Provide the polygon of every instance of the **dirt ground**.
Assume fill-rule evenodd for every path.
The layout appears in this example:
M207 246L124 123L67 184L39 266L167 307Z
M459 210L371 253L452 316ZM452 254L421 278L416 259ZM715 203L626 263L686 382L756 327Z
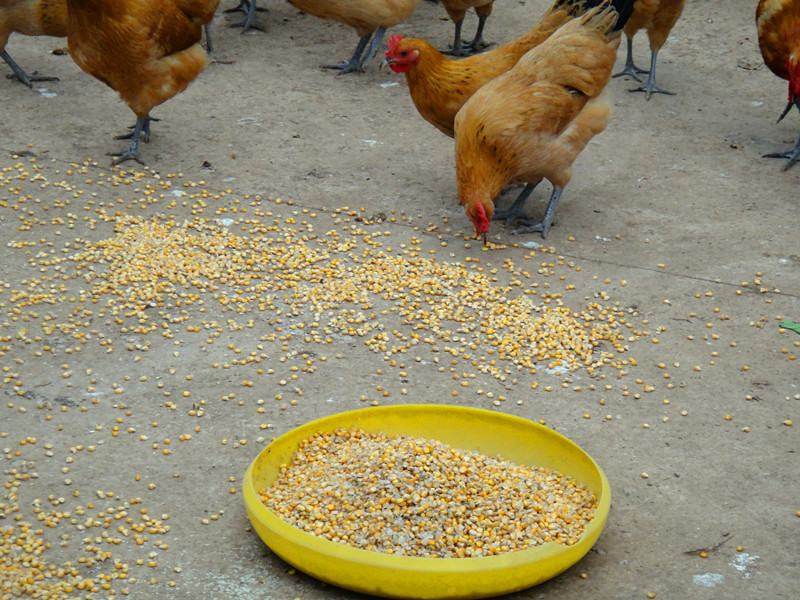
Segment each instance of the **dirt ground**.
M610 126L580 155L548 238L515 235L493 223L488 250L471 238L472 227L457 201L452 142L418 117L402 77L370 65L365 73L339 77L317 65L349 58L357 38L352 30L302 14L285 2L264 3L266 32L240 33L220 11L212 28L218 60L186 92L156 109L151 142L141 146L147 168L110 169L109 152L127 144L113 139L134 117L114 93L51 50L67 46L63 39L12 37L7 49L22 67L61 78L29 89L5 79L0 86L0 229L2 233L0 354L5 495L0 508L4 555L49 542L40 559L49 566L77 569L73 597L301 599L364 597L317 582L279 560L249 529L241 495L242 473L270 439L314 418L376 404L446 403L485 408L543 422L576 442L598 461L610 480L614 500L606 529L591 553L562 575L512 598L794 598L800 558L798 333L778 327L782 318L800 321L800 259L798 185L799 172L761 155L793 145L800 127L796 112L777 125L788 87L763 66L754 33L755 1L690 0L659 59L658 83L676 96L631 94L624 77L610 82L615 107ZM543 359L533 373L519 362L531 340L521 335L519 357L495 352L488 340L446 319L458 310L486 320L526 295L537 305L593 315L621 335L618 352L604 341L594 352L611 351L607 364L565 372ZM523 32L548 4L543 0L497 2L486 38L501 43ZM392 30L445 47L453 32L442 7L424 1L410 21ZM424 286L409 277L407 289L382 281L382 263L433 274ZM3 598L11 598L27 567L0 576ZM406 310L408 290L421 290L425 319ZM528 208L541 212L551 190L545 183L535 191ZM637 64L647 65L646 35L635 42ZM478 293L459 306L459 289ZM496 335L514 339L513 322ZM478 21L468 14L465 37Z

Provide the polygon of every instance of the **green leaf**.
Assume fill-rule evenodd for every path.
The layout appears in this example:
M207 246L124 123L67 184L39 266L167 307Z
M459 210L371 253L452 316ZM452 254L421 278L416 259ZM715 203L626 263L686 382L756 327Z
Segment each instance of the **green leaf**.
M785 329L789 329L796 332L800 334L800 324L787 319L785 319L780 322L780 327Z

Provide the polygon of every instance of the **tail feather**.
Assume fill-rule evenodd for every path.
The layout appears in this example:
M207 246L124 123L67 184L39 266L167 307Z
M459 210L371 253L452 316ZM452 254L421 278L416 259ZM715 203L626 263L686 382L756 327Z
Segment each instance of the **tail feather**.
M618 15L617 23L614 27L614 31L621 31L633 13L636 0L557 0L555 6L564 7L571 15L576 16L583 14L594 8L603 7L610 5L615 9Z
M596 5L605 0L556 0L552 7L553 10L559 8L566 10L569 15L576 16L582 14L588 10L591 6L586 5Z
M621 31L632 15L636 0L556 0L552 8L562 8L574 17L576 17L590 11L594 8L606 6L613 6L619 16L613 31Z
M611 6L613 6L619 15L613 31L621 31L624 27L634 12L636 0L611 0Z

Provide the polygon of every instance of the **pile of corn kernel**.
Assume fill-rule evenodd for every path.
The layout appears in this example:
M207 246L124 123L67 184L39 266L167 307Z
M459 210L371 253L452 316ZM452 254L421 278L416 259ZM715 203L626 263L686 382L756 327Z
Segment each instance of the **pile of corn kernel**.
M177 297L176 306L204 305L210 295L223 311L245 316L254 311L300 317L311 339L318 343L330 343L332 334L366 338L365 343L375 352L394 353L422 343L446 343L449 353L469 359L470 352L486 346L488 354L530 369L542 361L555 361L571 370L617 364L617 355L627 348L620 324L625 323L624 312L609 315L609 308L595 305L576 312L546 297L544 303L537 303L528 295L512 295L509 288L498 287L491 278L464 265L398 256L379 248L353 266L338 247L338 237L314 247L303 242L296 231L282 230L280 244L271 238L239 236L213 220L196 218L181 223L128 216L114 218L116 236L85 244L82 251L46 262L68 267L91 286L82 298L100 306L98 316L112 315L122 323L124 318L137 320L124 332L147 333L161 329L165 337L173 336L172 326L191 320L189 313L172 316L164 326L156 321L150 309L161 308ZM479 369L503 380L504 374L491 357L483 357ZM390 335L385 322L387 315L398 319L412 331L405 337L394 327ZM58 325L62 331L73 331L80 319ZM605 341L614 352L599 349Z
M497 457L457 449L438 441L404 436L390 437L382 433L369 433L355 428L318 433L301 443L290 465L284 465L276 482L258 494L267 508L295 527L325 539L362 549L398 555L445 558L481 557L516 551L551 542L573 546L581 537L597 506L595 495L572 479L549 468L520 466Z
M29 264L41 274L9 289L12 320L38 321L40 308L75 304L66 319L51 308L40 323L45 335L68 335L81 346L94 339L112 353L120 340L90 324L108 318L126 338L128 350L148 351L151 341L129 342L132 335L156 335L171 340L182 334L214 332L196 341L201 345L228 330L236 330L266 320L272 325L288 318L306 343L328 345L343 337L360 338L371 351L389 356L404 353L419 345L446 352L469 367L504 382L513 368L534 372L538 365L571 371L609 366L622 372L628 343L648 334L632 327L630 310L595 301L576 311L564 304L562 293L547 281L562 267L580 269L562 257L549 257L547 248L530 252L522 266L505 257L500 266L484 267L478 257L450 263L425 254L420 236L394 246L391 237L401 229L382 231L347 206L324 215L307 209L291 209L292 202L258 198L231 198L231 191L212 195L199 183L182 181L175 175L104 173L93 161L72 165L60 182L34 160L4 170L12 194L0 201L0 206L22 213L18 231L28 235L6 245L29 254ZM114 188L134 185L137 201L99 200ZM58 187L68 192L50 204L39 199L36 188ZM144 217L132 213L158 203L167 211ZM281 219L269 209L272 203L287 205L292 215ZM37 341L33 327L18 330L19 341ZM32 208L59 215L48 219L35 218ZM83 236L59 242L69 230L80 230ZM225 321L203 318L210 311L227 315ZM208 199L219 206L209 216ZM539 253L545 260L537 265L531 260ZM498 272L505 271L506 284L499 283Z

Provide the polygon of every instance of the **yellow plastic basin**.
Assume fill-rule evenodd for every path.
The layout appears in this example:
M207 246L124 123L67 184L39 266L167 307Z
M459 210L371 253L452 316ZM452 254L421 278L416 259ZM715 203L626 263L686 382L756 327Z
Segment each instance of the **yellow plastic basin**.
M248 515L257 533L272 551L294 567L318 579L340 587L371 595L409 599L484 598L513 592L538 584L555 576L579 561L590 549L604 529L610 506L610 488L605 474L589 455L564 436L529 420L480 409L441 405L405 405L370 408L337 414L302 425L276 439L259 454L247 469L243 483L244 499ZM261 503L257 493L278 478L281 465L289 463L300 442L317 432L352 426L368 431L437 439L452 446L502 458L521 464L553 468L579 481L596 495L599 505L581 540L572 547L550 543L526 550L487 557L469 558L427 558L400 556L358 549L326 540L300 530L284 522Z

